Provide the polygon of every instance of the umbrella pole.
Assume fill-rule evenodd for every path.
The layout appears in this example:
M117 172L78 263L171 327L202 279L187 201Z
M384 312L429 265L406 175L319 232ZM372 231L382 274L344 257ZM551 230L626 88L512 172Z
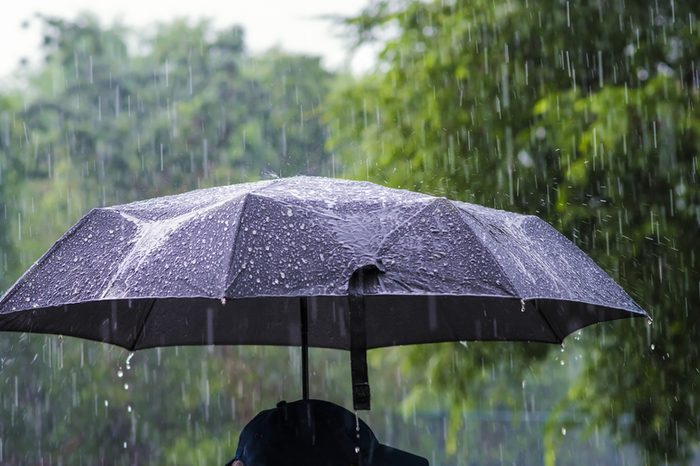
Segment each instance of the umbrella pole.
M301 354L302 362L301 360L302 374L302 393L304 401L309 399L309 381L308 358L308 297L300 297L300 310L301 332Z

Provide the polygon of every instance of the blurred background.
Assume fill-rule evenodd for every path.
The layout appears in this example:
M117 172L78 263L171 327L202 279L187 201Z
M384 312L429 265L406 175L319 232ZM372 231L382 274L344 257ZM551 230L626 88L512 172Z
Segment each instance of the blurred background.
M700 266L700 22L700 3L669 0L440 0L252 2L120 2L110 5L74 0L34 1L3 8L0 28L0 292L4 291L88 209L204 187L301 174L361 179L543 217L586 252L653 315L654 323L621 321L592 326L568 338L564 347L539 344L471 342L373 350L369 353L374 408L365 418L382 442L427 456L432 465L700 465ZM72 338L0 333L0 465L222 465L234 455L240 429L258 411L301 396L299 348L243 347L167 348L128 353L118 348ZM345 352L311 349L311 395L351 407L349 356Z

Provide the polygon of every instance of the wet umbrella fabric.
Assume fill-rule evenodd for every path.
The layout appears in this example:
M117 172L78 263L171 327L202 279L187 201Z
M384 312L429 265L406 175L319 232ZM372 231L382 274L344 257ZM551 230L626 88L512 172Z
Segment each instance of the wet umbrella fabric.
M221 187L92 210L72 228L0 299L0 330L61 334L112 343L131 350L170 345L237 344L302 345L353 350L353 355L370 348L419 343L466 340L517 340L559 343L570 333L592 323L647 314L605 273L579 249L542 219L364 182L314 177L296 177Z

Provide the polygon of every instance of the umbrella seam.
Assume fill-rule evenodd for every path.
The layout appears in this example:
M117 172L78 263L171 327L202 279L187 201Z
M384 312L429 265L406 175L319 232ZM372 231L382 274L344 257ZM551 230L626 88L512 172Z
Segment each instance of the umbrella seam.
M436 199L442 199L440 198L432 198L434 199L429 199L427 203L420 208L420 210L398 225L387 233L379 244L377 248L377 256L380 256L388 249L387 244L390 238L393 234L397 233L400 229L409 224L417 217L426 211L428 208L433 207ZM399 236L399 238L405 236L405 233L404 233ZM424 203L423 198L418 202Z
M240 231L243 223L243 220L251 198L256 195L249 192L243 195L242 205L238 219L238 224L235 231L231 247L228 268L225 279L223 291L221 297L225 297L234 284L241 272L239 269L235 274L232 274L233 264L236 256L237 244L240 235Z
M554 336L556 342L560 344L563 343L563 338L560 337L553 324L548 318L538 304L538 300L532 300L533 304L535 308L539 314L543 319L547 325L547 326Z
M475 231L472 225L468 223L462 214L466 214L473 218L473 215L462 210L451 201L443 198L448 205L453 209L457 211L458 217L463 224L474 236L483 247L484 251L489 255L500 271L508 284L508 287L515 297L520 297L520 292L502 266L494 254L483 242L479 236ZM486 234L491 235L488 231L484 230Z
M141 323L138 334L134 340L134 342L129 348L130 352L136 350L138 345L142 339L145 331L146 323L156 303L156 299L152 299L148 305L148 309Z

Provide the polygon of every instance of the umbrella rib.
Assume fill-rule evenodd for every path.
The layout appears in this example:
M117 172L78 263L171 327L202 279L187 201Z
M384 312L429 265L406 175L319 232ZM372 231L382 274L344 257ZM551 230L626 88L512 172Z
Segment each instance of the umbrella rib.
M132 351L136 350L138 345L142 339L145 332L146 323L155 305L156 299L151 299L147 306L148 308L143 319L142 319L138 334L134 340L133 344L130 346L129 350Z
M235 231L231 248L231 253L225 282L224 283L223 297L225 297L234 286L235 282L240 274L241 270L236 271L235 275L232 275L233 264L235 260L236 255L235 253L237 249L236 245L239 239L241 227L243 223L243 220L251 198L251 193L246 193L243 197L243 202L238 219L238 224Z
M502 265L489 247L483 247L484 251L489 255L502 274L507 283L510 290L517 298L520 293L512 281L510 277L506 272ZM461 209L450 200L446 200L446 203L456 210L457 216L465 227L474 234L474 236L483 246L483 242L471 224L464 218L463 214L469 215L472 218L474 218L472 214ZM484 233L491 236L487 229L484 229ZM477 219L474 220L479 223Z
M551 331L555 338L555 341L560 344L563 343L563 338L559 337L559 336L552 323L546 315L542 310L538 304L537 300L533 300L533 304L538 313L542 317L550 331Z
M413 220L424 213L428 209L433 206L434 199L429 199L419 210L411 215L404 221L392 229L387 232L379 243L377 247L377 251L379 256L389 248L393 245L388 243L392 235L400 235L399 237L404 235L407 233L399 233L399 231L407 225L410 225ZM422 200L418 202L423 202Z

